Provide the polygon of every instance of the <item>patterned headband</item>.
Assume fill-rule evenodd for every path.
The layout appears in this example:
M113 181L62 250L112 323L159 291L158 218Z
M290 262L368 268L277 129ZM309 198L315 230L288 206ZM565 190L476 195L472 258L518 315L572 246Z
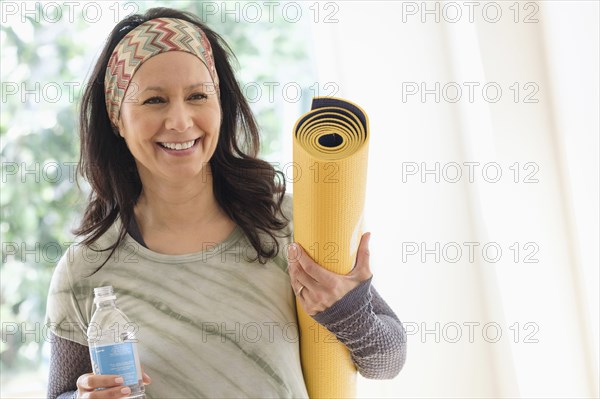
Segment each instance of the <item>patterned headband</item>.
M204 32L197 26L184 20L172 18L156 18L143 23L128 33L116 46L110 58L105 75L105 100L109 117L114 126L117 126L120 115L120 110L125 94L134 74L143 62L158 54L170 51L184 51L197 56L206 66L211 76L217 95L219 83L215 67L211 46Z

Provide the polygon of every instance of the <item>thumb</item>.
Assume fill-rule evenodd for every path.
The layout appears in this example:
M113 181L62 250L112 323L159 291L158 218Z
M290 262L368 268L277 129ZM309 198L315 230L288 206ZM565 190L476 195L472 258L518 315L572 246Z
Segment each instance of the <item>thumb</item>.
M143 366L141 366L143 380L143 384L146 385L150 384L152 381L152 380L149 375L145 372Z
M149 385L152 381L152 380L148 374L144 372L143 373L143 384L145 385Z
M362 235L357 253L356 262L352 273L364 278L360 278L361 281L370 277L371 276L370 265L370 255L369 244L371 233L369 232Z

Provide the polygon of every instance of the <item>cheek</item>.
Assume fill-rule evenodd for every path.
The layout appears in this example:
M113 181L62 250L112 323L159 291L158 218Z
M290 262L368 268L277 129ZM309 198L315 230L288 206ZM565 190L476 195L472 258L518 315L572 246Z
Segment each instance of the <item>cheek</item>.
M147 114L130 112L122 117L120 130L123 137L127 138L130 141L137 141L145 139L143 132L150 132L152 127L156 125L156 122Z
M202 130L208 133L214 134L218 134L220 130L221 124L221 115L218 110L216 111L202 112L196 116L195 121L196 126Z

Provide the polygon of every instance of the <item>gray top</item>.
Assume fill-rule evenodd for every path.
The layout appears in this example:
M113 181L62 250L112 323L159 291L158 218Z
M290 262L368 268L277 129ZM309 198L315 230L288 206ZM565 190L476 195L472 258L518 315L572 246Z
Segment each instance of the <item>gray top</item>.
M172 397L184 398L219 397L308 397L300 364L298 331L294 296L287 272L287 260L283 251L264 265L246 260L256 254L238 226L226 240L197 253L184 255L166 255L153 252L128 235L113 257L94 275L88 276L100 266L108 254L75 245L64 254L54 273L48 298L47 321L53 333L77 346L87 346L85 334L92 312L93 288L104 285L113 285L117 296L117 306L138 325L140 360L153 382L147 388L147 398ZM398 318L373 288L369 279L358 286L330 308L313 317L335 334L349 349L360 373L367 378L392 378L398 374L405 361L406 335ZM74 389L76 378L63 369L78 367L70 363L52 362L48 397ZM96 247L104 248L115 241L119 226L118 220L97 242ZM53 345L53 358L60 359L70 345ZM285 194L284 213L291 219L291 195ZM52 375L67 376L71 381L56 381ZM292 240L291 236L280 240L281 249ZM294 226L291 222L286 229L291 233Z

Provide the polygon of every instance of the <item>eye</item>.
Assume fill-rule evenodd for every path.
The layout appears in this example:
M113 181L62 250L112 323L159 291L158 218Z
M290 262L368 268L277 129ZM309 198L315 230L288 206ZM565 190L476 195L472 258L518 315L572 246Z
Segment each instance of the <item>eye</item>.
M165 100L160 97L151 97L143 102L143 104L157 104L164 101Z
M195 93L190 96L190 99L195 100L203 100L207 99L207 95L203 93Z

